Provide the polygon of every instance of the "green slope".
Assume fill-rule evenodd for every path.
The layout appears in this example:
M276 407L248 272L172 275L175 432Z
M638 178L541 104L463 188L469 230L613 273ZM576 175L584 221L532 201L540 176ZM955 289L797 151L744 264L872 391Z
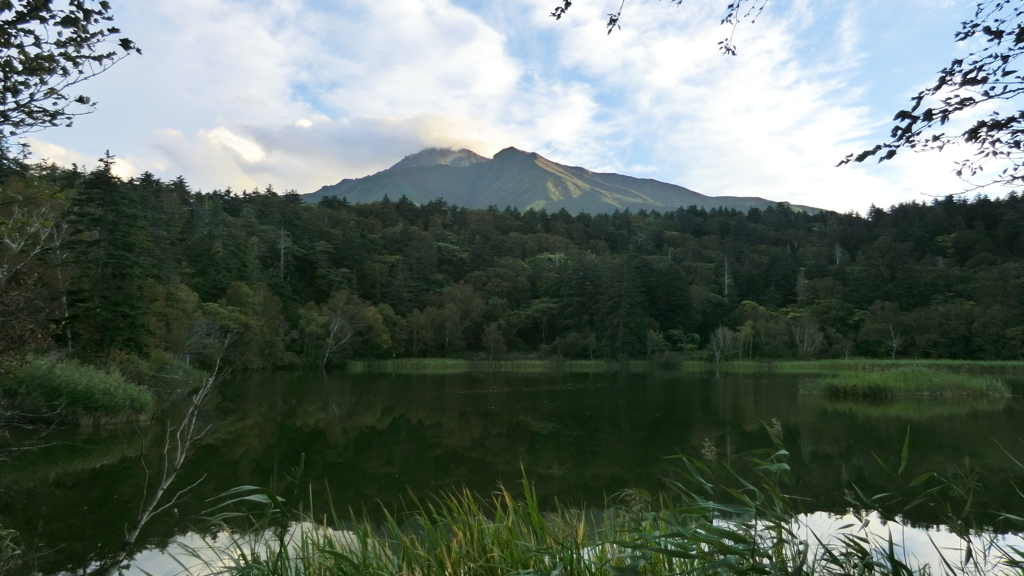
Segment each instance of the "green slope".
M407 157L391 168L363 178L343 181L304 196L307 202L315 202L325 196L345 197L352 203L373 202L387 196L394 201L404 195L414 202L422 204L440 197L452 204L473 208L512 206L521 210L543 208L551 212L564 208L573 213L583 212L598 213L624 209L670 210L693 205L704 208L725 207L745 211L753 207L766 208L778 202L754 197L706 196L683 187L648 179L642 179L611 173L597 173L578 167L565 166L534 154L507 147L488 160L466 150L457 151L430 149ZM817 212L817 208L789 205L794 210Z

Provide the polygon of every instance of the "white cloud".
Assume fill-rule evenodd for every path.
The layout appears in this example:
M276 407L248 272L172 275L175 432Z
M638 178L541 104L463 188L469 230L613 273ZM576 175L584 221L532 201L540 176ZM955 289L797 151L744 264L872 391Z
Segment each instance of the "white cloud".
M740 31L740 57L722 57L716 49L724 30L714 25L706 3L688 3L679 7L651 0L630 2L623 29L607 37L599 26L600 5L580 4L581 11L565 26L559 57L588 75L600 101L606 92L625 94L608 124L622 140L647 140L635 148L635 161L657 165L658 176L710 195L752 195L841 210L865 210L870 203L922 198L919 191L954 192L963 189L951 174L951 155L907 155L881 170L865 165L834 168L842 157L871 145L875 124L864 99L864 89L850 81L849 73L855 68L858 37L855 8L850 3L836 30L837 42L833 55L818 53L803 59L798 35L812 26L822 26L810 6L798 3L789 10L776 10ZM629 166L624 157L612 167Z
M99 164L99 159L88 158L84 155L51 143L33 138L28 140L33 157L40 160L64 166L76 165L81 168L88 170ZM115 157L111 167L111 172L116 176L126 179L136 176L141 173L129 158Z
M547 16L552 0L486 4L475 13L448 0L350 0L316 5L299 1L185 0L174 3L126 3L118 14L118 24L141 43L146 56L129 58L91 83L88 91L100 100L99 112L79 120L75 129L46 132L36 142L36 151L64 164L99 156L107 148L124 157L125 174L151 170L164 177L183 175L198 189L266 186L310 192L322 185L376 171L425 146L467 147L487 156L508 145L543 153L554 160L604 171L625 171L674 182L705 193L755 195L844 210L920 197L919 188L939 193L958 190L947 156L906 154L885 166L832 167L845 155L869 145L883 119L864 102L869 87L856 84L865 44L871 40L856 3L774 3L757 24L740 27L738 58L721 57L716 44L728 31L718 26L719 6L706 2L675 4L653 0L630 0L622 30L606 36L603 24L608 7L596 2L575 3L570 17L557 22ZM808 48L801 34L826 30L830 49ZM825 6L839 6L839 21L822 21Z
M249 163L254 163L262 161L266 158L265 152L260 148L259 144L251 140L233 133L225 127L219 127L209 132L201 132L200 135L208 144L217 147L226 148L234 151L245 161Z

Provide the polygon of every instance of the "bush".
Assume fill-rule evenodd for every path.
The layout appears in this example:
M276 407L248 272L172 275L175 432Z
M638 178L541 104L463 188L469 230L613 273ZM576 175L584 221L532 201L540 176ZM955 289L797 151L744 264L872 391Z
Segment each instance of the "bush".
M6 399L10 411L26 418L56 421L71 418L83 423L91 420L110 421L138 418L151 413L155 406L155 398L149 390L129 382L118 372L109 372L74 361L53 362L45 360L38 360L22 366L17 372L0 378L0 395Z

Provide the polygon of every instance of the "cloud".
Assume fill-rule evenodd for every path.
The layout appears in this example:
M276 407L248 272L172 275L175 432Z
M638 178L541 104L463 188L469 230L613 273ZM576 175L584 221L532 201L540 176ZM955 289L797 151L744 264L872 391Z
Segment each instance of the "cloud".
M77 166L82 169L87 170L92 169L99 164L99 159L91 159L82 154L42 140L30 138L28 142L33 157L42 161L64 166ZM114 158L110 171L116 176L127 179L136 176L140 173L131 160L126 158Z
M865 100L865 88L855 82L860 36L855 5L848 3L834 33L838 39L829 55L818 52L808 55L801 34L828 26L809 4L777 5L756 23L739 29L740 57L722 57L715 48L725 32L714 24L706 3L689 3L678 6L650 0L630 2L622 30L607 36L600 27L600 6L582 3L574 21L566 22L559 48L561 60L587 76L599 103L617 101L615 118L607 124L619 140L637 142L612 167L627 167L631 162L656 165L658 176L711 195L751 195L841 210L865 210L869 204L921 198L925 189L939 194L963 190L960 184L949 172L952 167L950 154L923 156L908 154L881 170L867 164L835 168L840 159L875 143L878 123Z
M948 156L902 155L890 165L833 168L843 156L873 143L885 119L867 100L869 88L861 79L872 34L862 19L878 11L851 2L771 4L764 18L739 30L740 57L721 57L716 44L725 34L717 4L630 0L621 31L604 34L605 6L595 2L575 3L569 16L558 23L548 16L552 0L457 4L450 0L343 0L333 3L292 0L183 0L175 3L126 3L117 15L119 25L142 44L145 56L129 58L90 83L88 91L100 101L99 111L76 122L76 129L45 132L37 140L37 151L63 164L100 156L107 147L123 158L125 174L148 170L169 178L180 174L200 189L274 187L308 192L346 177L357 177L386 168L405 155L427 146L467 147L487 156L509 145L537 151L557 161L603 171L623 171L676 183L710 194L755 195L844 210L920 197L919 190L958 191Z
M228 182L203 188L252 188L273 184L279 188L292 188L307 192L352 176L361 176L387 168L408 153L432 146L468 148L489 156L500 149L509 136L498 130L490 130L463 116L423 115L410 118L387 118L361 117L336 121L320 116L291 124L242 126L231 129L220 127L208 132L202 130L196 138L188 138L178 131L168 130L157 136L155 147L176 166L188 166L189 182Z

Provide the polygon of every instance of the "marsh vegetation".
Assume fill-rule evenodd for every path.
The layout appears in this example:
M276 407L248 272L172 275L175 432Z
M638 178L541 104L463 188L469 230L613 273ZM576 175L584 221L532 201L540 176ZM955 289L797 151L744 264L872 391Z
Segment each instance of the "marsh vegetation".
M1010 388L999 379L989 376L959 373L913 366L883 371L857 372L845 372L829 377L810 379L801 384L801 394L821 394L831 399L885 400L906 397L962 398L979 397L1009 397Z

